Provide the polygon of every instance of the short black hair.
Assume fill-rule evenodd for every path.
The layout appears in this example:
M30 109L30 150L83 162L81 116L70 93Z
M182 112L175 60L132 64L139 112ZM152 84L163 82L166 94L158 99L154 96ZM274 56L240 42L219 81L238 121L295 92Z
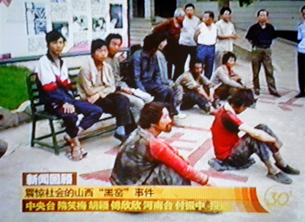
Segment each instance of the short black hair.
M234 107L239 108L243 106L250 107L255 101L252 90L250 89L239 89L233 94L228 97L228 103Z
M120 39L122 43L122 36L120 34L116 33L111 33L106 37L105 41L106 41L107 48L108 47L112 39Z
M210 11L206 11L202 14L209 14L209 17L213 19L214 19L214 12Z
M305 11L305 5L301 8L301 12L303 12L304 9Z
M222 64L226 64L230 58L234 58L236 62L237 57L236 56L233 52L227 52L223 55L222 60Z
M261 12L266 12L267 16L269 16L269 12L265 9L260 9L257 13L257 18L259 16Z
M92 40L91 47L91 55L93 55L97 49L98 49L105 45L106 46L107 46L105 41L101 39L94 39L96 40Z
M136 53L136 51L141 49L143 47L139 44L134 44L136 45L131 45L130 48L130 56L134 54L135 51Z
M190 70L193 70L196 64L202 64L203 67L204 65L200 59L196 58L197 59L193 60L195 61L190 64Z
M184 9L189 8L187 7L192 7L194 10L195 8L194 4L190 3L189 3L185 5Z
M46 36L45 38L48 46L51 42L56 41L61 38L63 38L64 42L66 41L65 37L59 32L57 30L53 30L51 31L47 33L46 32Z
M220 11L220 15L223 15L225 11L229 11L230 15L232 12L232 10L228 7L222 7Z
M143 50L147 52L149 52L158 48L160 44L163 40L165 40L166 37L167 36L162 33L155 32L155 33L150 34L145 37L144 39Z
M141 111L139 122L138 121L139 126L143 128L143 129L147 129L151 127L151 124L158 124L163 114L162 110L165 108L167 108L166 104L159 102L150 102L152 103L145 104Z

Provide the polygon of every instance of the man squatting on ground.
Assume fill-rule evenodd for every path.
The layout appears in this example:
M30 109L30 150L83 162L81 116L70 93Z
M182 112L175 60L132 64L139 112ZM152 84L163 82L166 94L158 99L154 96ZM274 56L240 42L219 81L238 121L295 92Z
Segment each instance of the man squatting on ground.
M211 128L212 134L212 139L216 158L234 167L239 168L247 164L248 164L250 156L255 152L268 169L267 177L281 183L289 184L293 181L289 177L280 171L281 170L288 174L299 175L300 171L291 167L285 162L280 153L279 150L282 146L281 142L278 138L268 126L261 124L254 128L248 125L239 119L236 115L241 113L254 103L254 99L252 91L249 89L241 89L235 94L229 97L227 102L217 113ZM243 137L239 138L238 134L240 130L246 133ZM269 153L271 152L276 162L274 166Z
M196 170L183 159L174 148L159 139L158 136L161 132L170 132L172 127L172 120L169 115L169 112L165 105L161 103L153 102L145 105L141 112L139 123L138 127L122 145L117 155L110 179L110 180L113 185L190 185L192 180L202 185L210 185L209 177L205 174Z
M66 138L70 143L72 160L80 160L87 154L81 147L81 145L78 136L82 131L87 129L99 120L103 112L101 108L84 101L75 100L71 95L69 91L71 86L68 74L68 69L65 63L60 56L65 44L66 39L58 32L54 30L46 34L46 39L48 50L46 55L42 56L39 60L35 71L37 74L41 85L40 90L41 101L45 106L45 110L63 119L66 131L70 138ZM78 114L83 114L84 117L77 126L78 118Z
M112 68L106 61L108 55L108 51L105 40L97 39L92 41L91 48L91 56L86 63L82 66L78 76L78 87L80 94L81 98L85 100L102 108L106 113L110 113L116 117L116 121L117 127L116 131L114 135L118 140L124 141L128 136L135 128L134 120L130 110L130 103L127 97L116 91L115 79Z
M179 76L175 83L177 85L182 87L183 92L183 96L180 108L180 110L187 110L193 108L194 105L198 105L201 109L207 113L211 114L215 114L215 110L212 105L212 103L214 100L214 91L213 86L210 80L202 74L203 70L203 65L200 60L196 59L191 66L191 70L186 72Z
M222 60L222 65L217 68L213 74L211 78L211 82L215 85L215 97L216 99L225 100L229 97L228 96L238 89L245 88L242 83L240 76L233 69L236 64L236 55L232 52L227 52L223 55Z

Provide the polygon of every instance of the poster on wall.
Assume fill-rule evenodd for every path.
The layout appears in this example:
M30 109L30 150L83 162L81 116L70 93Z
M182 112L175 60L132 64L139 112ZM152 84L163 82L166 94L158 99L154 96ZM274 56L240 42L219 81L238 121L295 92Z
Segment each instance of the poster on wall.
M110 21L114 28L123 28L123 24L122 9L122 5L120 4L110 4L110 20L112 21Z
M38 56L43 55L46 51L46 45L44 41L45 33L55 29L62 33L66 39L66 45L63 52L68 54L89 53L91 41L98 38L105 39L109 33L120 33L123 37L123 47L127 47L129 42L128 31L128 5L126 0L93 0L89 1L85 0L50 0L46 1L36 0L34 1L16 0L6 8L0 8L0 14L4 14L1 23L1 30L8 35L1 38L2 42L2 48L0 54L9 54L11 58ZM10 36L14 36L16 44L14 45L10 44L11 40ZM18 34L16 36L16 30L18 30Z
M30 2L25 2L25 10L26 18L27 34L30 35L37 35L46 33L47 29L47 24L46 11L45 4Z

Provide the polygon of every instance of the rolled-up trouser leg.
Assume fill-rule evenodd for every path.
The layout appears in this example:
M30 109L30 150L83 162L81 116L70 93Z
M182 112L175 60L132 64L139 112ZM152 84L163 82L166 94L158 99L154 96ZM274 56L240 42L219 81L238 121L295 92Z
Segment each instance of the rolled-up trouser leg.
M253 153L256 153L263 162L267 161L270 157L270 152L274 153L278 152L278 148L272 144L260 141L252 137L248 134L245 134L240 140L238 144L233 148L232 152L226 161L231 165L237 167L239 167L245 165L248 161L250 157ZM269 127L265 125L261 124L259 125L254 128L259 129L260 129L264 131L277 139L279 139L277 137Z

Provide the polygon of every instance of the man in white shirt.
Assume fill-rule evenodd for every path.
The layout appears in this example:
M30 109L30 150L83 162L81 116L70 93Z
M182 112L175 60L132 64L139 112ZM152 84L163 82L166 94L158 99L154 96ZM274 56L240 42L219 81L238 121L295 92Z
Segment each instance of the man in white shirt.
M304 20L303 22L299 24L298 29L297 35L297 39L300 41L298 45L298 77L299 87L300 93L295 97L298 98L305 97L305 54L305 4L301 9L301 13Z
M227 52L233 52L233 41L238 38L236 34L235 27L233 23L231 21L231 16L232 10L228 7L224 7L220 10L220 14L221 18L220 20L216 22L217 32L216 54L216 67L217 67L222 64L221 63L221 59L224 53Z
M197 58L201 60L201 61L205 66L205 76L210 79L213 69L213 65L215 57L215 47L217 36L217 29L215 24L214 23L214 13L211 11L205 11L202 16L202 23L198 26L194 37L198 44L197 49Z
M100 39L92 40L91 49L91 58L88 59L86 63L82 66L78 76L78 87L80 95L83 100L87 101L92 104L96 105L102 108L104 112L112 114L116 117L116 122L117 128L114 137L122 141L126 140L131 132L133 131L135 126L133 117L130 111L130 102L128 98L116 91L115 79L112 68L106 61L108 54L108 49L105 41Z
M186 15L183 21L183 26L181 30L179 41L179 57L180 61L178 62L176 67L177 71L178 72L174 72L179 75L173 77L174 82L184 71L185 62L186 62L188 55L190 55L190 62L189 67L193 67L192 66L196 58L196 54L197 44L194 39L194 34L195 36L196 29L200 22L200 20L197 16L193 15L195 14L195 7L194 5L190 3L185 6L184 10Z

